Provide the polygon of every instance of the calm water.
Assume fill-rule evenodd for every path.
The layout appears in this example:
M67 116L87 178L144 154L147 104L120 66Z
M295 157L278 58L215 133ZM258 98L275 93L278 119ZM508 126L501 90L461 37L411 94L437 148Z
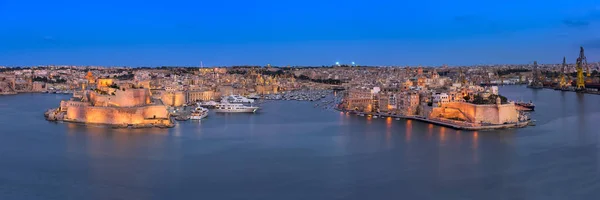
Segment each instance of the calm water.
M502 93L513 99L532 100L538 105L532 117L537 119L537 126L510 130L470 132L450 129L413 121L382 119L370 119L314 108L309 102L269 102L259 114L211 115L202 123L182 122L172 129L128 130L48 122L44 120L43 113L47 108L56 107L60 100L69 96L48 94L27 94L0 97L0 199L277 199L565 199L600 199L600 155L599 151L600 117L600 96L545 90L536 91L517 86L500 87Z

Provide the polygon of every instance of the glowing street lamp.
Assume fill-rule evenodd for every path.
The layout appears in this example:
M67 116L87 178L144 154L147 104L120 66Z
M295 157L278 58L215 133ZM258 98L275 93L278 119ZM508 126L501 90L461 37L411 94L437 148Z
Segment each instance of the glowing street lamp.
M334 63L338 66L340 66L340 63L338 62Z

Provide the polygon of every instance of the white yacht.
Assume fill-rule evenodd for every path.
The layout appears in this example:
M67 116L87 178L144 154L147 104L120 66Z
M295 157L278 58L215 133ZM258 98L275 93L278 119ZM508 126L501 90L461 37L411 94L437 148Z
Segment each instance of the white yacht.
M215 106L219 104L218 103L214 101L209 101L207 102L202 102L198 103L198 105L206 107L210 107L210 108Z
M254 99L249 99L239 95L231 95L222 98L224 99L230 103L253 103L254 101Z
M258 99L261 97L259 95L255 94L251 94L247 97L250 99Z
M200 120L207 117L208 113L208 109L198 106L191 112L190 119L193 120Z
M229 103L228 101L224 100L221 103L216 105L215 108L215 112L226 113L252 113L256 112L259 108L260 107L250 106L246 106L242 104L237 103Z

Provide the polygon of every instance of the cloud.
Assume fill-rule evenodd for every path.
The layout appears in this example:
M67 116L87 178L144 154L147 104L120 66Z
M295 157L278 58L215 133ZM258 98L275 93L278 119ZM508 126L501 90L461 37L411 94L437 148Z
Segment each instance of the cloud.
M589 26L590 24L590 22L585 20L580 20L566 19L562 21L563 24L569 27L576 28L584 28Z

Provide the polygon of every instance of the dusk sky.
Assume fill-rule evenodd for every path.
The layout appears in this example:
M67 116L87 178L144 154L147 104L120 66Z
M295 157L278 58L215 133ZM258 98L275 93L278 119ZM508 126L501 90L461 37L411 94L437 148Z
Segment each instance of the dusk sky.
M38 0L0 0L0 66L47 65L51 64L83 65L154 66L168 65L199 66L201 60L205 66L234 65L330 65L336 62L347 63L354 61L360 65L459 65L509 63L560 63L565 55L570 63L575 61L581 44L585 47L588 61L598 61L600 57L600 0L513 0L491 1L461 0L446 1L438 0L403 1L312 0L294 1L272 0L165 1L141 0Z

